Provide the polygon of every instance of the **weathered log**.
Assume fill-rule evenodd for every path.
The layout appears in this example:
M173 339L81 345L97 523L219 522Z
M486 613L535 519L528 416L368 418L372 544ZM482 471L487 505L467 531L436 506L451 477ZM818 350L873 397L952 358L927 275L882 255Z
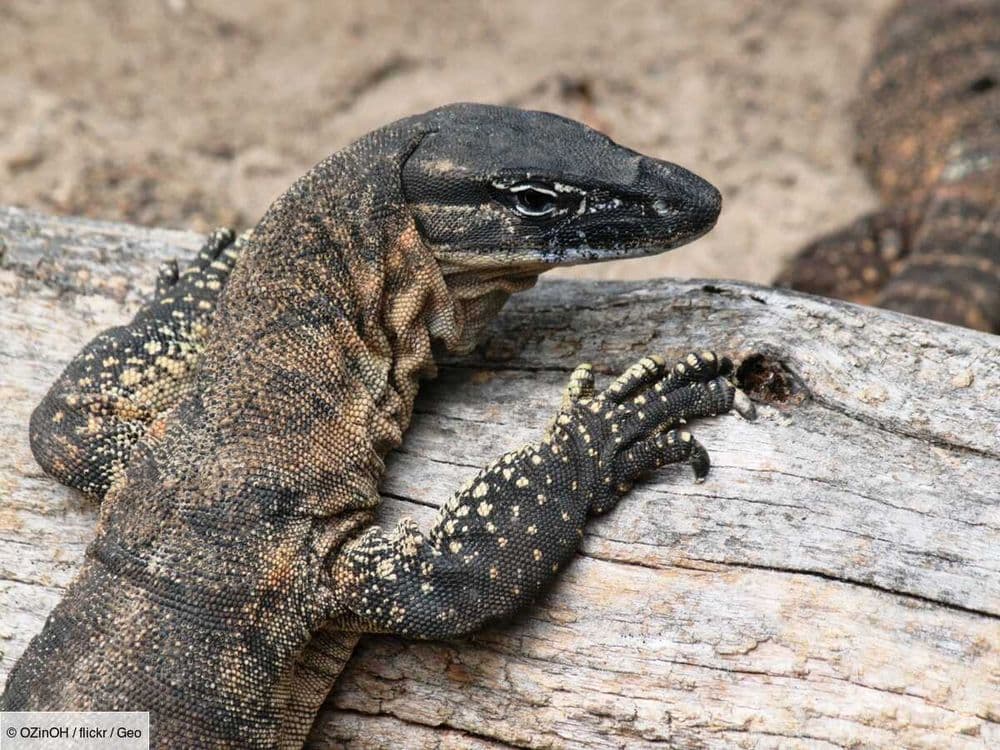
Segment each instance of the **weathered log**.
M327 702L310 742L317 747L497 748L502 747L983 747L1000 745L1000 338L897 314L736 283L656 280L644 284L547 282L513 300L474 355L443 365L439 379L425 386L403 448L392 455L384 488L386 524L407 513L426 523L438 505L478 467L535 436L551 415L568 372L581 360L613 374L647 351L675 355L700 346L752 358L760 418L753 424L729 415L691 427L712 454L713 470L703 485L679 467L662 471L588 529L579 556L541 602L507 625L455 643L419 643L384 637L366 638ZM27 450L28 413L70 357L95 331L125 320L150 287L162 259L188 255L201 241L197 235L54 217L0 209L0 399L0 680L4 678L77 569L95 519L95 508L42 473Z

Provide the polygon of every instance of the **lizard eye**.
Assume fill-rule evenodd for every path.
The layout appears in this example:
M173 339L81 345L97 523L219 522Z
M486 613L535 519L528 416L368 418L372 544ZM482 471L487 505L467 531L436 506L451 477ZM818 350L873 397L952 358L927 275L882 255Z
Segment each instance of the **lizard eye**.
M512 194L513 202L513 207L516 212L527 217L538 217L547 216L555 212L558 206L558 194L549 188L533 183L522 183L511 187L508 191Z

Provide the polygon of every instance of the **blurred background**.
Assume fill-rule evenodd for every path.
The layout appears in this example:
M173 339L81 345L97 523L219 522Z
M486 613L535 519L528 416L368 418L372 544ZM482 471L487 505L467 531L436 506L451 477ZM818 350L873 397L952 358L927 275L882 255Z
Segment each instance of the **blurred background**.
M721 277L768 282L785 259L808 240L852 219L878 202L853 160L852 100L877 22L892 0L560 0L472 1L340 0L333 2L166 0L2 0L0 15L0 202L60 213L203 231L222 223L240 228L255 222L273 199L314 163L358 136L393 119L455 100L473 100L549 110L582 120L632 148L685 165L718 185L725 199L718 227L701 241L663 256L559 271L560 275L639 279L665 275Z

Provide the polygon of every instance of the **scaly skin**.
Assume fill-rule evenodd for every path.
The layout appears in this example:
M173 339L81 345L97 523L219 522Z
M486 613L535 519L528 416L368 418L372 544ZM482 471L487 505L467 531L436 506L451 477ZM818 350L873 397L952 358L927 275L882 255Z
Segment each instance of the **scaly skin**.
M863 80L858 126L860 155L887 208L811 243L796 256L775 283L797 289L882 307L996 333L1000 332L1000 36L1000 2L996 0L907 0L896 5L878 33L875 53Z
M419 378L433 374L432 340L453 352L466 351L509 294L532 285L538 273L553 265L657 252L691 240L711 228L719 211L719 193L691 173L620 147L584 126L555 116L480 105L453 105L386 126L319 164L280 197L253 231L230 246L231 234L214 235L193 267L177 280L168 268L155 298L129 325L101 334L68 367L32 418L31 443L40 464L65 482L103 499L100 520L81 572L14 669L1 702L4 709L150 710L156 747L298 747L361 632L394 632L425 639L456 636L510 616L526 605L572 556L589 515L610 510L639 474L674 461L690 460L700 477L709 469L707 455L688 433L674 429L680 420L727 412L738 395L727 378L732 366L709 352L691 356L671 369L658 357L645 358L598 396L588 368L577 369L554 424L539 441L500 459L449 500L426 536L406 521L390 534L372 525L385 454L399 443L410 418Z

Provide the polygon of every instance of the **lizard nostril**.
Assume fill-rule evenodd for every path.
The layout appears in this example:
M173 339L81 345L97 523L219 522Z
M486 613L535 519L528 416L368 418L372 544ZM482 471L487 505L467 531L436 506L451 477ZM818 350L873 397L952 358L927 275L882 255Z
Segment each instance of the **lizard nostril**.
M654 201L652 205L653 208L656 213L662 216L668 216L677 212L678 210L677 206L673 203L663 198L659 198Z
M709 227L714 223L720 213L722 200L719 191L711 184L697 175L674 164L650 158L642 159L640 170L640 183L656 197L649 204L656 214L667 219L675 219L679 217L687 217L700 224L705 224Z

